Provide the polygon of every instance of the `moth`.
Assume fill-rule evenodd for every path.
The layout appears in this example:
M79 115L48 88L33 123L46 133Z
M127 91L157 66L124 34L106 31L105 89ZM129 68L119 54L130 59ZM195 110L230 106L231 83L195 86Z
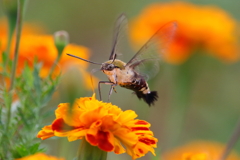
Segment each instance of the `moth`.
M150 76L154 76L159 70L158 64L161 59L160 55L164 53L166 48L171 41L177 27L177 22L170 22L164 25L155 32L149 39L135 54L130 60L126 63L121 60L117 59L118 52L117 48L122 31L125 27L127 23L127 19L125 15L121 14L117 20L115 26L115 33L114 33L112 49L108 60L102 63L96 63L71 54L66 54L68 55L93 64L101 65L100 69L107 77L109 81L99 81L98 85L99 95L101 101L101 93L100 84L106 84L111 85L108 98L109 98L113 90L116 92L115 87L118 85L124 88L132 90L136 95L139 99L143 99L149 106L153 105L158 98L157 91L151 91L148 85L147 81ZM161 53L159 53L159 49Z

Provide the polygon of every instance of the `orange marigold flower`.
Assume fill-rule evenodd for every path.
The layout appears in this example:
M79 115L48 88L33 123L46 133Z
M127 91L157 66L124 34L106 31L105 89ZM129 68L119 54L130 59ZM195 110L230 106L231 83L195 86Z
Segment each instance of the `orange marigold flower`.
M26 62L29 66L33 66L34 60L37 57L37 61L42 63L42 67L40 71L40 75L43 79L48 76L52 67L53 66L58 55L57 49L54 43L53 35L45 35L41 33L40 29L33 27L31 29L31 25L24 25L23 28L23 32L21 38L19 50L19 56L17 70L17 75L21 75L23 69ZM60 72L64 72L71 66L78 68L85 78L84 80L87 87L90 89L92 85L91 81L90 76L84 76L88 74L86 71L88 63L82 61L72 57L66 55L66 53L70 53L81 57L85 59L88 59L90 55L89 49L83 46L72 44L68 44L64 49L60 59L54 71L54 75L58 75ZM0 39L0 53L6 50L7 42L7 34L6 25L1 26L1 21L0 24ZM10 58L13 59L14 53L13 55L14 47L12 44ZM93 77L94 83L97 79ZM0 62L1 60L2 56L0 56Z
M68 103L62 103L58 105L58 108L55 112L56 118L51 125L45 127L38 133L37 137L44 140L53 136L67 137L69 141L73 141L79 139L85 138L87 142L94 146L98 147L102 150L108 152L114 151L116 154L120 154L126 152L134 159L144 156L148 151L152 152L155 156L154 148L156 148L157 139L153 137L153 132L149 130L150 124L143 120L135 119L138 115L132 110L123 111L116 106L109 103L105 103L101 101L95 100L95 94L91 97L81 98L77 99L71 109L70 108ZM122 145L126 146L126 150L124 149Z
M221 156L223 151L225 147L224 145L216 142L198 141L196 141L183 146L177 148L164 154L163 155L163 159L166 160L219 160L220 156ZM240 157L234 152L232 152L228 157L226 160L240 160Z
M46 77L49 73L50 70L56 59L58 54L54 42L53 36L49 35L27 35L25 36L23 35L20 42L19 53L19 58L18 62L17 73L20 75L25 63L28 63L28 65L32 66L35 58L37 58L38 62L42 62L43 64L42 68L41 73L40 72L41 77ZM89 55L89 50L85 47L72 44L68 44L65 48L62 55L58 65L56 68L55 72L58 73L60 69L64 71L69 65L77 65L83 69L87 68L88 64L84 62L74 58L67 56L66 53L70 53L75 54L85 59L88 59L90 54ZM11 58L13 58L13 53L12 51L11 54ZM12 50L13 51L13 47Z
M54 63L58 55L57 50L54 44L54 41L53 36L47 35L41 36L32 35L28 36L24 36L20 42L18 70L20 72L24 65L27 61L29 65L32 65L35 57L37 57L39 62L43 62L43 67L40 74L42 77L46 77L49 73L50 69ZM55 73L59 73L60 68L64 73L64 69L65 69L70 65L75 65L81 68L82 69L86 69L88 65L88 64L75 58L70 57L66 55L66 53L70 53L75 54L85 59L89 59L89 50L85 47L72 44L68 44L65 48L62 55L57 67L56 68Z
M63 158L59 158L51 156L49 156L43 153L36 153L36 154L21 158L17 159L14 160L65 160Z
M238 41L236 34L237 26L237 22L228 14L223 10L219 8L212 6L203 6L195 5L183 2L173 2L171 3L165 3L153 4L147 7L132 23L131 27L130 36L132 40L136 45L140 45L144 43L155 31L168 22L173 21L177 21L178 27L176 34L168 49L168 52L165 57L168 62L177 64L185 61L191 54L194 49L203 49L224 61L231 62L236 61L239 57L238 53L239 49L237 45Z

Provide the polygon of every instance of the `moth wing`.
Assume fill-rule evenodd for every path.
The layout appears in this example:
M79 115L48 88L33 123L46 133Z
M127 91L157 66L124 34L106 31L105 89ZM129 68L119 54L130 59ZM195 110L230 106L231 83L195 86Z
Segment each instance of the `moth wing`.
M169 22L157 30L149 39L138 51L129 61L125 66L133 69L147 80L153 77L158 73L159 69L159 63L163 58L164 55L167 54L168 45L170 44L174 36L175 31L176 33L177 23L175 22Z
M114 31L113 40L112 48L110 56L109 55L109 60L113 60L113 62L116 58L118 53L117 50L119 43L119 42L123 37L123 35L126 35L121 32L126 32L128 24L127 18L126 18L125 14L121 14L118 18L116 22L115 23Z

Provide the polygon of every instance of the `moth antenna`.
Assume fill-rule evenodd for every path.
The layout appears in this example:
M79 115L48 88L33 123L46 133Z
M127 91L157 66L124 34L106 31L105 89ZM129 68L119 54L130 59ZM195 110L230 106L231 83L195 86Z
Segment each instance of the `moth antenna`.
M111 63L112 64L115 60L117 56L116 54L115 54Z
M77 58L79 59L93 64L102 65L102 63L98 63L87 60L74 55L70 54L67 53L67 55L72 57Z

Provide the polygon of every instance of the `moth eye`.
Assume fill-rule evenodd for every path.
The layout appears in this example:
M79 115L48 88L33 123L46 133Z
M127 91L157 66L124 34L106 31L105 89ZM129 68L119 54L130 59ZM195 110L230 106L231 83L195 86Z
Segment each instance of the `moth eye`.
M113 70L114 69L114 65L110 64L112 65L110 65L106 68L108 68L108 70Z

